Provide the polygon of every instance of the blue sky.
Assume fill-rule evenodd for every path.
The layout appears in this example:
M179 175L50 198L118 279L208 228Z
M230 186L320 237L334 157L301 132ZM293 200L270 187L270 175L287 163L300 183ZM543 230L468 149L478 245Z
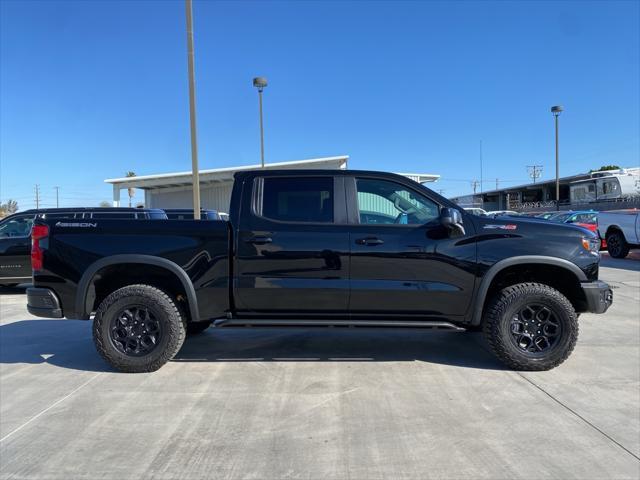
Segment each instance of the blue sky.
M543 179L554 176L553 120L548 108L560 102L566 109L561 118L561 175L573 174L613 162L627 167L640 164L639 1L579 2L486 2L334 2L206 2L194 1L198 127L201 169L259 162L257 95L250 79L260 74L270 81L265 93L265 137L267 162L350 154L349 168L438 173L443 179L432 187L449 196L470 192L472 180L479 178L479 143L483 142L485 189L493 188L497 177L503 185L527 182L526 164L544 165ZM34 184L40 184L44 206L55 206L55 185L60 186L61 205L95 205L112 197L110 187L102 182L133 169L138 175L190 170L185 14L183 1L0 1L0 201L15 197L22 209L34 206Z

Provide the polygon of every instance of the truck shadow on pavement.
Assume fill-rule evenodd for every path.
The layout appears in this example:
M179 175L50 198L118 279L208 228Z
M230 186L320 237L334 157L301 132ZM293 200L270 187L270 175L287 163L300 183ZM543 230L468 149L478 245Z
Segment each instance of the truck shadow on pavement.
M317 362L352 361L378 362L397 361L417 361L470 368L501 370L505 368L487 350L479 334L420 330L416 329L329 329L325 328L309 329L284 329L250 328L216 329L211 328L200 335L189 337L173 361L180 362L312 361ZM24 320L0 325L0 364L34 364L45 363L64 368L86 371L112 371L111 367L98 355L92 341L91 322L68 320Z

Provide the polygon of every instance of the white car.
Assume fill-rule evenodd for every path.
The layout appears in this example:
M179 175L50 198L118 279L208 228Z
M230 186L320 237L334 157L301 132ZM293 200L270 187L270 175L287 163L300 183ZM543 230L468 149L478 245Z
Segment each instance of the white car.
M517 212L513 211L505 210L501 210L497 211L490 211L485 214L491 218L495 218L501 216L521 216L521 214Z
M608 254L614 258L625 258L631 248L640 248L640 210L636 209L628 209L626 210L619 210L600 212L597 218L599 237L606 239Z
M481 208L472 207L468 208L465 208L463 209L471 214L479 216L487 216L487 212L483 209Z

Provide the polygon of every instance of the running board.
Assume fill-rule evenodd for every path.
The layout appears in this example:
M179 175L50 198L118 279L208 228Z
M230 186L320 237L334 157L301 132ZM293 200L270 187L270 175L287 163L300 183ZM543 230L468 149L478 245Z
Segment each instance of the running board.
M342 321L330 320L288 319L219 319L213 322L213 327L241 327L320 327L384 327L407 328L426 328L444 330L465 331L465 329L449 322L420 320L413 321L401 320L396 321L392 320L344 320Z

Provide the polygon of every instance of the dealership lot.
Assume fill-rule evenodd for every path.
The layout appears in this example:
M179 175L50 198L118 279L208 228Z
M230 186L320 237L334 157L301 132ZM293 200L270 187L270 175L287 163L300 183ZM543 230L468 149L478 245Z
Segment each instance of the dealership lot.
M622 261L603 257L600 277L614 285L614 304L606 316L582 315L579 345L566 363L551 372L523 373L508 371L487 351L479 334L401 330L209 329L205 334L188 340L175 360L153 374L123 374L112 372L93 349L90 322L40 319L27 314L22 289L2 290L0 297L0 478L364 478L638 478L640 474L640 250Z

